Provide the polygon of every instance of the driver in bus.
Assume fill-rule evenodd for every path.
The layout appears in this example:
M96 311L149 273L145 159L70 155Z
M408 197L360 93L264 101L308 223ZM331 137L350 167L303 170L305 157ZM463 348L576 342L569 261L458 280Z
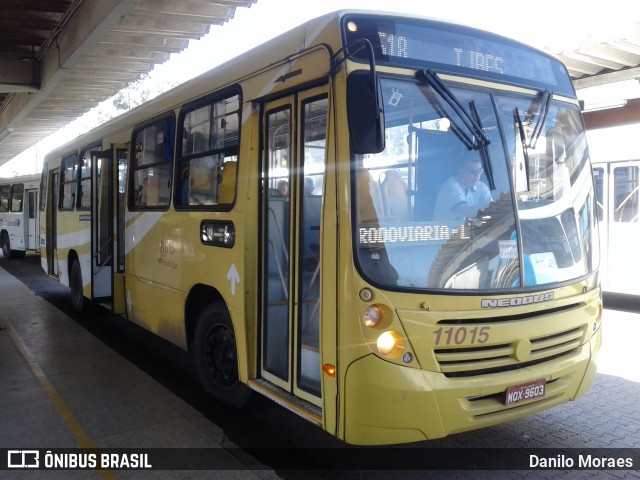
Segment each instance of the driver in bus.
M480 162L472 159L465 161L458 166L456 175L451 177L441 186L436 199L434 210L434 219L459 224L465 223L466 219L476 217L479 210L488 207L493 200L489 188L480 178L484 170Z

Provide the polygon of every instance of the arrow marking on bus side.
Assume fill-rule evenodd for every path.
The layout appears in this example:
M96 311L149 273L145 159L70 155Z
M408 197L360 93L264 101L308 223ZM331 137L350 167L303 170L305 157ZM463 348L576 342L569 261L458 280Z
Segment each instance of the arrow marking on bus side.
M235 264L232 264L227 274L226 278L230 281L231 285L231 294L235 296L236 287L236 283L240 281L240 279L239 274L236 268Z

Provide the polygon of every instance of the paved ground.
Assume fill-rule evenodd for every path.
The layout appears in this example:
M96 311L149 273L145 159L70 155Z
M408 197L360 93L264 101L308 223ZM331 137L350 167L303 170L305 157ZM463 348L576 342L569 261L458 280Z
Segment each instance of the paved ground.
M37 257L18 261L0 261L0 449L26 447L60 448L91 444L101 447L158 447L223 448L226 470L214 472L141 472L115 471L113 478L247 478L368 478L534 478L640 478L640 347L640 314L614 308L637 309L640 305L636 298L605 296L604 339L599 372L592 390L582 399L527 418L494 427L400 448L373 449L375 459L388 463L382 471L363 470L361 463L373 450L351 449L301 419L264 398L255 395L243 411L229 410L211 402L200 390L192 373L190 359L180 350L117 317L98 312L99 318L77 318L71 313L67 289L48 279L41 271ZM634 470L576 470L572 469L500 471L419 471L417 459L437 455L459 455L461 466L469 456L503 455L507 452L539 452L538 448L555 456L581 449L593 449L614 456L636 455ZM0 478L97 478L96 472L0 472ZM296 466L308 459L310 464L326 470L335 462L353 460L355 467L342 471L296 471L286 467L287 460Z

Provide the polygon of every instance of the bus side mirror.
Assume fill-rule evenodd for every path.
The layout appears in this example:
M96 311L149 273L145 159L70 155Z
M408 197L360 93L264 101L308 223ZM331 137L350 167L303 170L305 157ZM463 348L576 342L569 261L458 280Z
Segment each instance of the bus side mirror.
M356 72L349 76L347 82L347 98L348 120L352 152L356 154L372 154L382 152L385 148L385 124L382 97L378 77L368 72Z

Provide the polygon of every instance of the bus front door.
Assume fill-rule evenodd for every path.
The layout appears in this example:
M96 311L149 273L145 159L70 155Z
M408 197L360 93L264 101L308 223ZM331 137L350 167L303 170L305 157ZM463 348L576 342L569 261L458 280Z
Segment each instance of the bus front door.
M328 99L323 89L318 88L264 104L263 113L263 199L262 203L263 233L261 240L262 258L261 377L282 389L317 406L321 406L321 354L320 335L321 225L324 183Z

